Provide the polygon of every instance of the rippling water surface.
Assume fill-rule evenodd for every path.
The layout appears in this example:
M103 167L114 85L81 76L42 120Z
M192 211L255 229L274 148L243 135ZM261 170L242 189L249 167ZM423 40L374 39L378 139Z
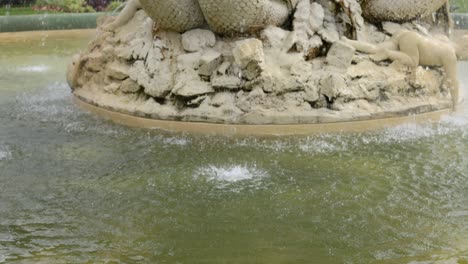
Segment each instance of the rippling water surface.
M70 56L85 44L85 40L48 38L39 43L28 42L1 44L0 63L0 263L412 263L468 263L468 113L447 117L440 123L428 125L406 125L379 132L356 134L328 134L294 138L256 138L210 137L185 134L170 134L152 130L126 128L98 118L76 107L64 79L64 70ZM468 83L468 63L459 66L466 87Z

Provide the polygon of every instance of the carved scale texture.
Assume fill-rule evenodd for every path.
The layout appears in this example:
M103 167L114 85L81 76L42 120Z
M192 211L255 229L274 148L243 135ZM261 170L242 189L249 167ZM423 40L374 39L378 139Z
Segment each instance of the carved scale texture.
M260 30L269 25L281 25L286 21L291 11L297 0L140 0L144 9L151 18L160 25L162 29L180 32L184 32L191 29L203 26L206 20L213 31L222 34L235 34Z
M205 18L213 31L222 34L229 34L248 33L260 30L269 25L279 25L284 23L287 19L289 15L288 3L283 0L204 0L198 0Z
M289 15L289 11L287 3L283 0L243 0L239 1L227 0L198 0L201 8L206 19L212 30L216 33L232 35L240 33L249 33L257 31L264 28L268 25L279 25L284 23L287 19Z
M362 4L363 14L366 19L375 22L387 21L400 22L406 22L414 20L421 17L424 17L436 11L444 5L448 0L364 0Z
M204 25L204 18L199 6L197 0L139 0L145 11L162 29L180 32L184 32L191 29L200 27Z

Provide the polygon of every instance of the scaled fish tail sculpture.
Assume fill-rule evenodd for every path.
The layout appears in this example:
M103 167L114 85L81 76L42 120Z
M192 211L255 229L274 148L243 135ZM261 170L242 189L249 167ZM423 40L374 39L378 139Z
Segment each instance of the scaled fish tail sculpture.
M257 31L262 29L269 25L281 25L286 22L295 6L297 0L235 0L237 1L229 0L140 0L142 6L149 16L159 24L162 29L171 30L178 32L183 32L195 28L200 27L207 23L214 32L221 34L234 34Z
M189 30L207 25L215 32L222 35L233 35L251 33L261 30L270 25L279 26L284 24L293 12L299 0L129 0L127 6L113 25L114 28L123 24L131 17L138 7L142 7L149 16L163 29L182 33ZM369 21L375 23L386 21L401 23L411 21L428 15L438 10L446 4L448 0L362 0L360 2L364 18ZM329 0L342 4L343 0Z

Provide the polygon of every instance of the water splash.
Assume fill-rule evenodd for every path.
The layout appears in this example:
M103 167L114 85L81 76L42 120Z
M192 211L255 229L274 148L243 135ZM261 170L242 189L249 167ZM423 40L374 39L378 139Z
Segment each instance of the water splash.
M166 144L178 146L185 146L189 144L190 143L190 139L182 137L170 137L166 138L163 138L163 142Z
M19 67L19 71L26 72L37 73L41 73L49 71L50 67L42 64L43 65L36 65L28 66L20 68Z
M7 146L1 145L0 146L0 161L9 159L11 156L11 152Z
M268 175L263 171L259 169L255 166L251 167L244 165L220 166L208 165L210 166L203 167L199 169L197 174L205 176L209 181L222 181L232 183L259 178L263 178Z

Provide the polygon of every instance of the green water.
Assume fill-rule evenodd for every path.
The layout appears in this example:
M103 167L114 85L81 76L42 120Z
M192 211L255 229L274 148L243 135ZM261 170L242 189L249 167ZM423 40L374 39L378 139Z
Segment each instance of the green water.
M86 44L85 40L55 40L46 37L41 43L0 44L0 263L412 263L468 263L468 117L466 113L449 117L434 125L407 125L375 133L353 134L329 134L295 138L245 138L196 136L187 134L170 134L152 130L126 128L98 118L74 106L64 78L65 66L71 55ZM468 64L460 64L460 71L468 84Z

